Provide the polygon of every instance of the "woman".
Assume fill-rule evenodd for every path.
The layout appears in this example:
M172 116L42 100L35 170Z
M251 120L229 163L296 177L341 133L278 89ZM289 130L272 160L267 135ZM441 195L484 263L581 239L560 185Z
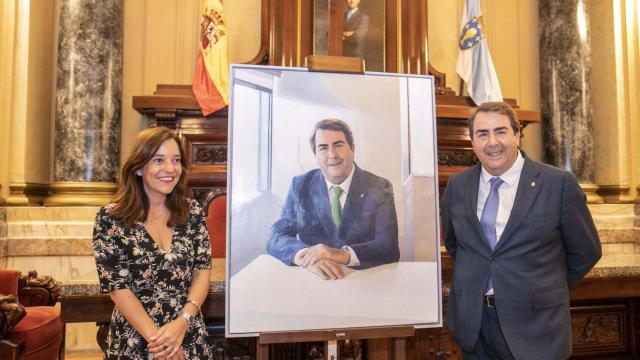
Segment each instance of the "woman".
M207 334L200 310L208 292L211 261L208 235L202 211L195 201L190 201L185 197L186 187L185 160L180 140L175 133L162 126L142 131L137 137L132 150L122 168L120 187L113 202L100 210L96 218L93 236L94 253L102 292L108 292L116 306L112 316L105 359L206 359L212 357L206 341Z

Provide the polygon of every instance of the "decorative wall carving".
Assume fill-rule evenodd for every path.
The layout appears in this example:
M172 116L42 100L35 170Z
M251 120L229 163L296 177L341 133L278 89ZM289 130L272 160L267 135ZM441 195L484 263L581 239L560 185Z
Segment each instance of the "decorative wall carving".
M473 151L457 150L438 150L438 165L453 166L472 166L476 164L478 160Z
M633 328L638 320L634 312L635 300L632 300L600 303L593 301L589 301L585 303L577 303L572 306L572 326L573 356L587 356L591 358L636 358L637 352L633 345L635 337ZM619 356L611 357L612 354L619 354Z
M617 345L623 342L621 330L622 323L621 314L614 313L612 314L580 314L572 318L572 330L574 346L597 345Z
M191 160L192 164L203 165L222 165L227 163L227 144L209 144L197 143L192 145L192 151L193 157Z

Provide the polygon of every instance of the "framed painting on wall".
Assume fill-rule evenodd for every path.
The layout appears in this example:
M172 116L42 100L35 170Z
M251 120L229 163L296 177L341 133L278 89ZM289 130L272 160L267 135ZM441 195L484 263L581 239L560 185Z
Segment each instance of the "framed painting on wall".
M314 54L329 55L337 55L364 58L367 71L385 71L385 43L386 27L385 16L386 0L314 0L313 7Z

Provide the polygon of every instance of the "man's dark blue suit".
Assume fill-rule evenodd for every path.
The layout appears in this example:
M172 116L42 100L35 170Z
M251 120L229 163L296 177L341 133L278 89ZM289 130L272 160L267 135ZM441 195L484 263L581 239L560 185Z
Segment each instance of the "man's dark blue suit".
M444 196L443 218L447 251L455 261L446 324L452 331L457 341L465 351L472 352L479 336L483 311L484 287L490 274L492 280L497 314L501 330L513 356L519 360L566 359L571 353L571 321L569 309L570 291L601 257L601 247L597 232L585 201L585 197L574 176L569 172L530 160L526 156L512 210L505 228L493 252L484 236L477 215L478 188L482 165L477 165L449 179Z
M343 209L340 228L336 229L332 221L326 182L320 170L316 169L294 178L290 187L280 218L272 227L266 250L287 265L292 265L294 256L299 250L319 244L325 244L333 248L349 246L353 249L360 263L357 268L365 268L398 261L399 257L397 217L395 207L392 185L388 180L365 171L354 165L355 170Z

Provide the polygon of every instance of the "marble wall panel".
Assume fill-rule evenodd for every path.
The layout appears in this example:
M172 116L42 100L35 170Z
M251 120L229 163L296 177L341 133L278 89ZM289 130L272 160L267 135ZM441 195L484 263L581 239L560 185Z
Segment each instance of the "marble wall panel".
M639 214L636 213L634 204L590 204L589 208L597 228L601 230L604 229L631 229L640 227L635 224L640 218Z
M0 207L0 215L4 211L6 214L6 218L13 222L24 221L93 221L100 207L94 206L70 206L48 207L42 207L38 206L30 207L25 206L23 207Z
M67 354L76 354L84 352L97 353L101 352L96 340L97 332L97 327L95 323L74 323L66 325L65 349Z
M592 122L591 81L591 48L589 34L589 13L587 4L581 0L540 0L539 5L541 112L545 145L545 158L548 163L572 171L581 182L594 183L594 164Z
M97 277L95 261L92 255L84 256L29 256L7 257L7 267L19 270L26 274L29 270L36 270L39 274L51 276L63 283L76 279L85 279Z
M115 182L119 163L122 72L123 0L62 0L59 24L56 92L54 182Z

